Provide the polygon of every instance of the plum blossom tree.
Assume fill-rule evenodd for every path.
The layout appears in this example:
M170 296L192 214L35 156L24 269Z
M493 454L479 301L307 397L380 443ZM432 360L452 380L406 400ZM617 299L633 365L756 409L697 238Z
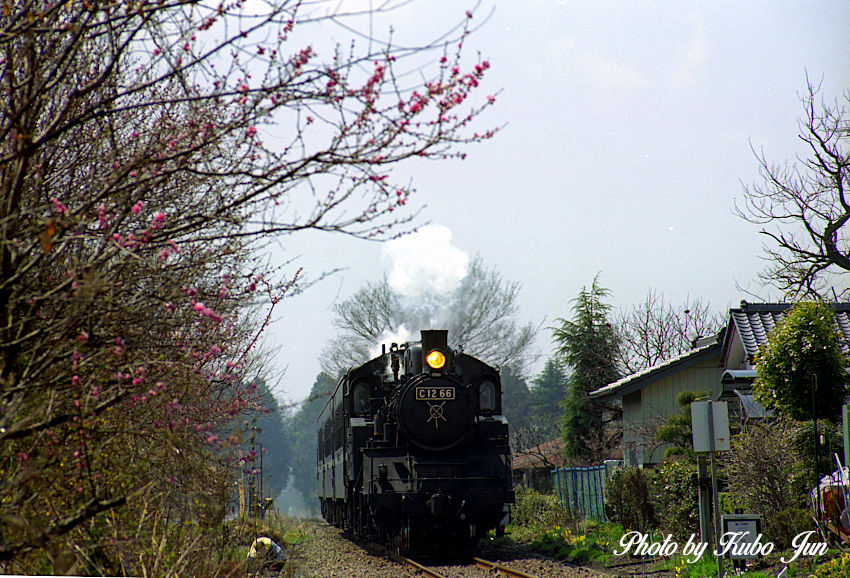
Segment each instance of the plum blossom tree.
M0 568L7 573L173 574L211 562L204 550L224 512L234 472L252 458L239 452L239 432L222 426L257 404L257 388L242 378L273 306L297 283L298 272L269 269L257 253L272 236L311 229L375 238L395 235L414 217L405 207L413 189L393 184L391 167L408 158L440 159L464 154L457 147L492 135L472 132L472 121L493 99L470 100L489 65L485 60L468 65L461 59L467 26L450 42L409 51L374 41L323 57L312 45L290 46L303 10L300 2L82 1L25 0L0 6L0 471ZM434 49L433 67L419 69L420 82L401 81L398 57Z

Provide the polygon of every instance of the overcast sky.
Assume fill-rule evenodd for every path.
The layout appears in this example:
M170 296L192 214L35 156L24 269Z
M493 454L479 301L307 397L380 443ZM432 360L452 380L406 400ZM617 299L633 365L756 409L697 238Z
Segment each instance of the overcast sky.
M478 53L491 64L479 96L497 93L496 105L478 122L481 129L505 125L493 140L469 148L467 160L400 166L394 174L398 181L412 180L418 192L410 205L423 208L419 224L428 223L454 264L479 254L487 265L521 284L521 320L543 324L537 347L544 358L552 352L549 327L557 317L570 317L570 300L599 273L601 284L612 291L611 304L619 308L638 304L652 287L674 302L701 297L719 311L751 297L741 289L772 297L756 284L763 240L756 227L733 215L733 200L742 198L742 185L758 181L758 166L753 149L780 163L803 151L797 134L807 76L822 84L826 100L839 99L850 86L850 6L845 2L683 2L614 2L554 0L470 3L424 0L391 14L396 41L413 43L436 37L471 7L479 27L465 48L474 63ZM278 394L294 401L306 396L319 370L319 354L333 334L333 307L367 282L388 274L404 249L327 234L299 233L275 246L276 258L295 259L310 277L340 267L343 271L278 306L267 344L276 350L274 368L281 373ZM375 31L386 31L387 22L375 20Z

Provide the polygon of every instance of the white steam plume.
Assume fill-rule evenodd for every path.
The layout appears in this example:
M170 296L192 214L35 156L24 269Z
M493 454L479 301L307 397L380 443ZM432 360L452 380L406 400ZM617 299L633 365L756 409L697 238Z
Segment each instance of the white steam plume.
M382 354L382 346L386 345L388 349L392 343L400 344L411 341L413 340L413 336L403 324L394 331L386 330L379 338L378 342L369 349L370 358L374 358Z
M393 262L388 279L391 288L402 296L415 299L427 295L448 295L457 289L467 273L470 259L467 253L451 244L452 231L443 225L428 225L414 233L389 242L384 246L384 254Z

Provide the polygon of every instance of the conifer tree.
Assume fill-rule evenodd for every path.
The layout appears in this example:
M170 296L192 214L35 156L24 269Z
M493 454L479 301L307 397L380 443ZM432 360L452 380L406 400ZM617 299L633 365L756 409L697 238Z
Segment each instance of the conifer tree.
M549 358L546 363L541 373L532 380L530 391L530 411L532 415L546 418L547 420L554 419L560 415L559 404L565 399L565 388L567 377L562 364L557 358Z
M589 289L585 287L573 301L573 320L558 319L560 326L553 329L553 336L558 346L558 352L572 371L568 384L561 424L562 435L566 444L566 452L569 457L585 461L592 460L600 447L603 436L603 407L588 397L590 392L617 380L620 376L616 363L618 347L617 335L608 318L611 307L603 301L611 292L600 285L597 275Z

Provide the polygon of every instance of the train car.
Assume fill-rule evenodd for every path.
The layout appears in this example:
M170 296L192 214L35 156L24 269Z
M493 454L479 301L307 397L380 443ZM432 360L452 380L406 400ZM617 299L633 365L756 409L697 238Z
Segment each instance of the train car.
M513 497L507 420L501 413L501 384L498 370L473 357L449 348L447 330L422 330L421 341L383 347L383 354L352 370L343 377L318 419L318 445L317 474L322 516L329 522L361 537L385 542L398 552L467 548L492 529L502 532Z

